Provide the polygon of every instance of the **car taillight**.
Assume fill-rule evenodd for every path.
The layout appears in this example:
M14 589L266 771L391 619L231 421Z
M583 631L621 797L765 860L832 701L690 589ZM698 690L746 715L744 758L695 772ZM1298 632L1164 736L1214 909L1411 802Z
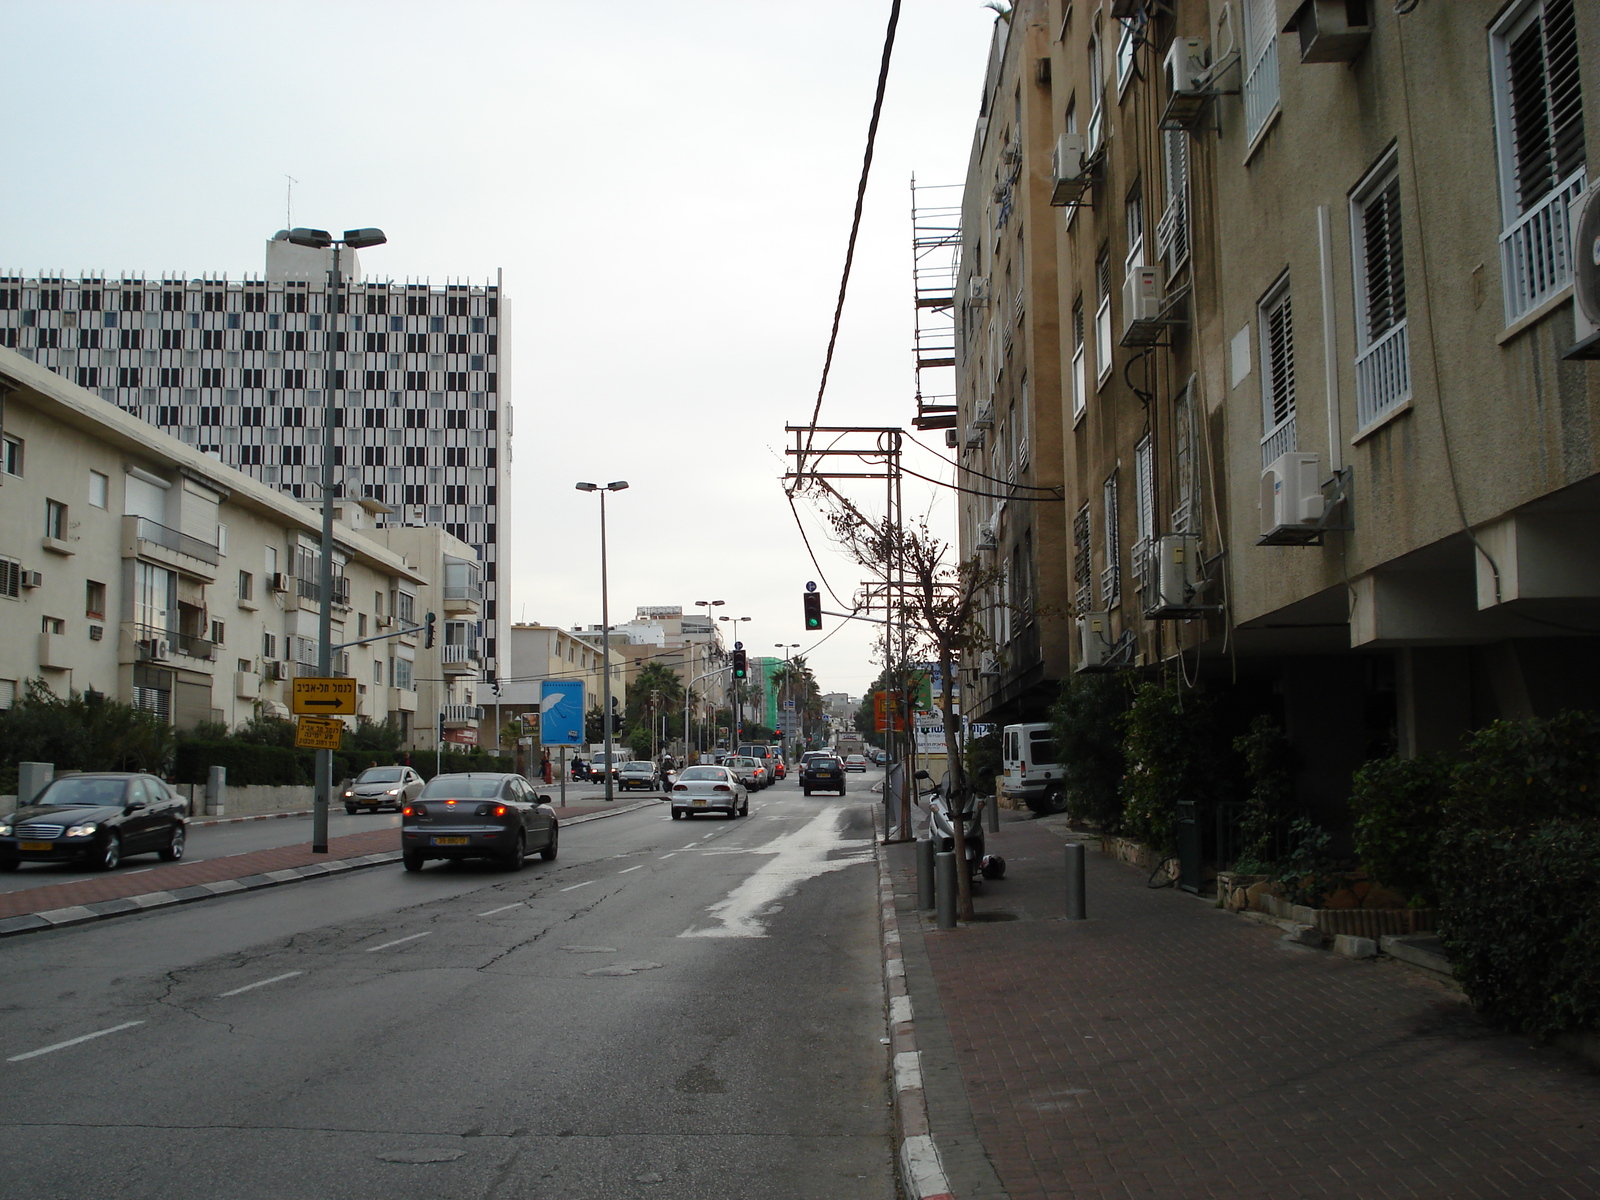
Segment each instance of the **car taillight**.
M714 786L713 790L719 792L728 792L732 790L727 784L718 784Z
M494 807L493 814L497 817L504 817L508 811L507 807L503 805L497 805Z
M685 791L689 790L685 784L679 783L674 786L673 791Z
M445 803L446 803L447 807L456 805L457 801L454 799L447 799Z
M421 805L405 805L402 810L403 816L410 817L421 816L425 811Z

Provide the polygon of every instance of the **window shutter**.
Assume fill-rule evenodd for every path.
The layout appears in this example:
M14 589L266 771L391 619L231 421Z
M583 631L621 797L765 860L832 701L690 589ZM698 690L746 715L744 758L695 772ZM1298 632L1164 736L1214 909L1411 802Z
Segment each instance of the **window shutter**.
M1529 210L1559 183L1585 164L1585 153L1578 48L1571 0L1547 0L1541 15L1508 43L1507 52L1512 131L1518 201L1523 211Z
M1277 428L1293 417L1295 412L1295 388L1293 366L1292 314L1290 296L1286 292L1282 299L1267 315L1267 349L1269 428Z
M1362 215L1367 299L1366 330L1368 342L1375 342L1406 317L1406 302L1400 218L1399 184L1397 176L1366 202Z

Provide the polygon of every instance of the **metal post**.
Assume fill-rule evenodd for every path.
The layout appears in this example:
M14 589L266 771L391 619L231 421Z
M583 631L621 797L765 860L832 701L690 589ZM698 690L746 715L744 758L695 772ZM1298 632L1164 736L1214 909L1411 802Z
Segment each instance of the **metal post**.
M988 832L998 832L1000 827L999 816L999 786L997 782L995 795L989 798L985 820Z
M935 856L937 927L942 930L955 929L957 922L957 876L955 854L951 852L938 852Z
M205 793L204 808L205 816L224 816L225 808L226 780L226 767L214 765L209 767Z
M608 803L614 801L612 771L612 723L609 636L608 581L606 523L606 489L601 489L599 494L600 504L601 557L602 577L602 689L603 697L602 710L603 740L605 759L603 768L604 782L604 800Z
M322 443L322 512L320 582L318 673L325 679L332 674L332 652L331 633L333 594L334 450L335 379L336 316L342 307L341 243L335 242L332 247L333 253L326 339L327 364L324 374L323 434ZM314 796L312 853L327 853L329 807L331 798L332 750L318 749L315 753L315 792Z
M1086 920L1085 846L1081 841L1065 845L1065 896L1066 920Z
M40 792L53 780L54 772L53 763L33 762L19 762L18 767L17 809L21 809L31 805Z
M566 793L568 776L567 761L567 747L563 745L559 748L560 766L560 807L566 807Z
M936 900L935 877L934 879L936 846L932 838L925 838L916 842L917 894L917 905L919 910L932 910L935 906Z

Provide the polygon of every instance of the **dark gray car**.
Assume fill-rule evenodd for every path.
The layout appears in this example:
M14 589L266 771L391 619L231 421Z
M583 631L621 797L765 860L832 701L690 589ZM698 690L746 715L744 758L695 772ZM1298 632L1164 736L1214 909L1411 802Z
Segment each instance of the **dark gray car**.
M547 797L535 793L523 776L503 773L462 773L437 776L426 784L420 796L402 809L402 849L404 869L418 872L428 859L489 858L512 870L520 870L527 855L537 850L546 861L558 857L558 822Z

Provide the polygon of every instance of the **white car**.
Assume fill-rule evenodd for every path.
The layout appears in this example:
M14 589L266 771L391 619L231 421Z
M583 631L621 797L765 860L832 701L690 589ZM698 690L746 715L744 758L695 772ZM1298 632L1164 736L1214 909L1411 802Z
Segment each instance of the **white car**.
M858 771L865 772L868 768L868 762L865 756L860 754L851 754L844 759L844 769L847 771Z
M675 820L701 812L720 811L732 817L749 815L749 793L734 771L725 766L695 765L680 770L670 791L671 813Z

